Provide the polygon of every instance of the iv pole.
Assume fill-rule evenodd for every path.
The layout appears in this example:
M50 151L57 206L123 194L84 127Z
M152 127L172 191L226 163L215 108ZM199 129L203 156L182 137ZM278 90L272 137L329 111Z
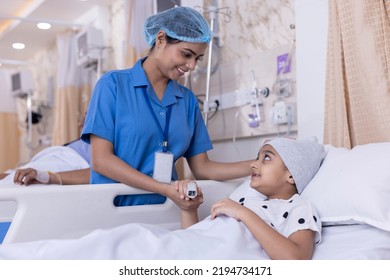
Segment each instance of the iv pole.
M207 127L209 108L209 100L210 90L211 70L211 62L212 54L213 42L214 38L213 37L209 44L208 57L207 73L206 86L206 97L204 103L203 109L205 114L204 119L206 127ZM210 17L210 25L211 31L213 34L214 28L214 23L216 16L216 8L213 6L211 6L209 11Z
M27 144L29 148L31 148L32 142L32 92L30 89L26 94L27 117L27 127L28 125L27 134Z
M27 138L25 141L25 143L29 150L29 155L30 159L32 155L32 150L37 147L33 147L33 132L32 128L33 122L32 117L33 119L32 103L32 99L33 91L32 89L24 92L19 93L14 96L18 98L25 99L26 101L26 110L27 116L26 120L27 130Z
M203 107L204 115L204 119L206 127L207 127L209 108L210 85L211 75L211 66L213 43L214 37L213 37L209 44L208 55L207 73L206 82L206 95ZM226 12L222 13L230 19L230 12L229 8L224 8L217 9L216 4L214 4L218 1L212 0L213 4L207 9L205 13L209 13L211 34L212 32L213 35L214 29L214 25L215 21L217 18L217 13L224 9L226 10Z

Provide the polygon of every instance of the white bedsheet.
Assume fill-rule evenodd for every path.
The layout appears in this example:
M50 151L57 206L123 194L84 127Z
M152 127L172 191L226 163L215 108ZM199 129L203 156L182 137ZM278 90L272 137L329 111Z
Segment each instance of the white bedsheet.
M219 217L213 220L208 217L203 221L185 230L171 231L157 226L145 224L128 224L108 230L97 230L79 239L67 240L36 241L25 243L18 243L0 246L0 259L269 259L258 243L242 223L227 217Z
M313 259L333 260L337 259L344 260L390 260L390 232L379 229L366 224L356 224L354 225L344 225L323 227L322 232L322 241L316 248L314 252Z
M115 259L222 259L270 259L243 224L231 218L222 217L212 220L208 217L201 223L194 225L186 230L178 230L172 231L158 226L146 224L129 224L106 230L96 230L80 239L39 241L9 244L0 246L0 259ZM336 260L340 259L359 260L390 260L390 233L368 225L349 225L341 226L324 227L322 233L323 239L319 246L315 247L313 259L318 260Z

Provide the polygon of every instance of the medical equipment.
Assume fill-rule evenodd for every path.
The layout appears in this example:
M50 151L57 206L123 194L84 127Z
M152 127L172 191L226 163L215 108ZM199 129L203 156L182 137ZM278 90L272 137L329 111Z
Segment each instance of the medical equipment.
M209 109L210 87L211 76L212 66L213 42L213 40L211 40L208 50L207 76L206 79L206 96L203 107L205 124L207 127ZM209 15L210 21L210 28L212 33L214 33L216 28L218 31L218 27L219 26L215 25L217 18L217 14L221 12L224 16L225 20L230 20L231 16L230 13L230 9L226 7L220 8L217 7L217 1L213 0L212 5L211 4L209 8L204 11Z
M187 185L187 187L186 194L188 198L193 199L198 195L197 192L197 187L195 182L189 182Z
M34 84L32 74L30 70L24 69L20 71L13 74L11 74L11 89L14 96L19 97L23 97L31 91L33 91L35 87Z
M254 71L253 70L251 71L252 75L252 80L251 101L251 106L256 110L250 114L249 115L249 125L252 129L253 128L260 126L260 122L262 121L260 110L260 107L263 103L263 96L268 97L270 92L268 88L266 87L260 90L257 85L257 83L255 77Z
M101 30L96 28L92 26L87 26L76 35L76 47L77 63L78 65L88 69L91 68L96 70L97 76L98 80L103 73L102 68L104 56L104 51L107 50L112 51L112 47L104 45L103 34Z
M32 130L33 120L32 97L35 87L33 79L32 73L29 69L24 69L11 75L11 89L14 97L26 100L26 107L27 115L26 119L27 127L27 136L26 143L28 147L32 150L33 134Z

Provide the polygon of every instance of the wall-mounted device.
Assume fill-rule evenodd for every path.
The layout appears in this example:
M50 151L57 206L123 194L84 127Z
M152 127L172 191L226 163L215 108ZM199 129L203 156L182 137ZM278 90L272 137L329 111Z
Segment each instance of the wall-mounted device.
M29 148L31 147L32 141L32 126L33 122L32 101L32 97L34 89L34 83L31 70L26 69L11 74L11 89L14 97L22 98L26 100L27 117L26 116L27 130L27 137L26 142Z
M260 122L262 121L260 109L260 107L263 103L263 96L268 98L270 92L268 88L265 88L261 90L258 88L256 80L254 71L252 69L252 81L251 100L251 104L253 108L254 109L252 113L248 115L249 117L249 125L252 129L253 128L260 126Z
M104 44L102 31L92 26L87 26L84 30L79 32L76 36L76 46L77 60L77 64L86 68L95 67L102 55L102 49L104 48Z
M270 111L271 115L271 119L272 123L277 125L284 124L289 124L296 123L296 102L276 101Z
M28 93L32 92L34 89L34 84L32 75L31 71L27 69L23 69L23 70L11 74L11 86L12 94L16 97L26 97Z

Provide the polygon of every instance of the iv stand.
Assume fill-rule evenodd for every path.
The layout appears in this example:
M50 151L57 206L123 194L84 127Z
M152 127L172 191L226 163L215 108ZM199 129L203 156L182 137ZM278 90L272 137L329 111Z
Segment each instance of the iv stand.
M206 95L203 107L204 115L204 119L206 127L207 127L209 108L210 85L211 75L211 65L212 55L213 43L214 37L213 37L209 44L208 55L207 75L206 80ZM224 14L225 17L226 15L230 21L230 12L228 8L223 8L217 9L216 6L210 6L208 10L204 13L209 13L210 23L210 28L212 35L214 31L214 23L217 17L217 13L221 10L223 9L227 10Z
M213 38L212 39L209 44L208 57L207 73L206 86L206 97L204 103L203 109L205 114L204 119L206 127L207 127L209 108L209 100L210 90L211 70L211 60L212 56ZM214 30L214 23L216 16L216 11L215 7L210 7L210 26L212 34Z
M32 127L33 123L32 118L33 113L32 110L32 100L33 90L30 90L23 92L16 95L14 96L18 98L24 99L26 100L26 104L27 120L26 118L27 126L27 138L25 141L26 146L29 148L29 156L31 159L32 153L32 149L34 149L33 144L33 132Z
M29 148L32 144L32 92L31 90L27 92L26 100L27 112L27 123L28 127L27 132L27 144Z

